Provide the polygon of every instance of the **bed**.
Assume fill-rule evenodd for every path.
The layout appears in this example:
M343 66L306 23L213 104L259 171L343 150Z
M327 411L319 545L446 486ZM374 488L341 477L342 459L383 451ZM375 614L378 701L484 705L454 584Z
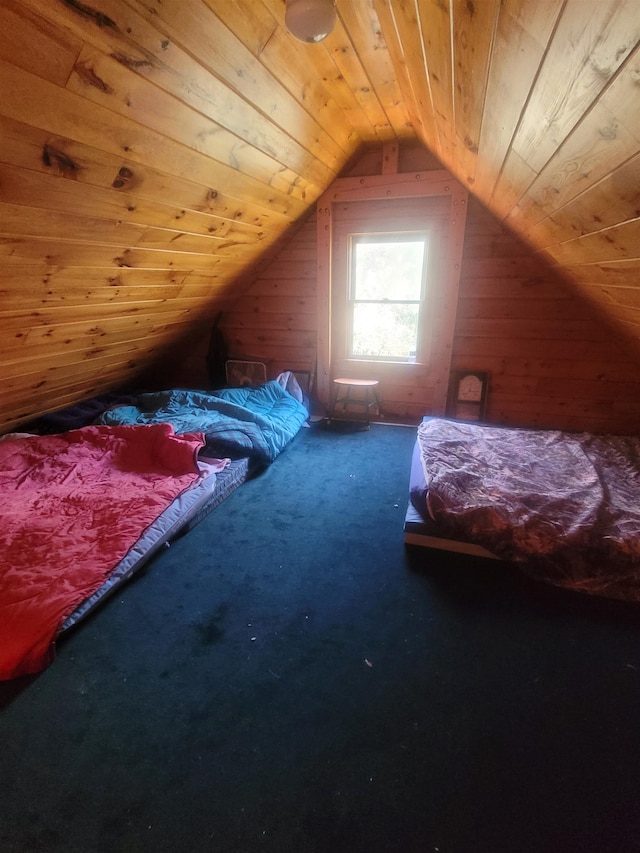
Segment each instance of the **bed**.
M405 544L444 549L511 562L536 579L595 595L635 601L640 601L640 438L633 437L495 427L440 418L425 418L418 428L411 465L409 497L404 529Z
M192 528L260 467L270 464L294 437L308 417L307 409L275 382L259 388L225 389L214 394L177 390L120 397L109 396L84 403L42 425L43 434L17 434L0 441L0 619L0 681L42 671L54 658L56 637L76 625L143 566L167 542ZM56 432L56 427L81 423L77 428Z

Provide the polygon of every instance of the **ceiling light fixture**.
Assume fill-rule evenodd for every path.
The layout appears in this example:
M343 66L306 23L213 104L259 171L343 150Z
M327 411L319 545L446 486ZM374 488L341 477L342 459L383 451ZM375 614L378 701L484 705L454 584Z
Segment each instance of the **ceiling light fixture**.
M335 26L336 18L336 13L333 0L286 0L285 23L292 35L301 41L308 43L316 43L321 41L329 35Z

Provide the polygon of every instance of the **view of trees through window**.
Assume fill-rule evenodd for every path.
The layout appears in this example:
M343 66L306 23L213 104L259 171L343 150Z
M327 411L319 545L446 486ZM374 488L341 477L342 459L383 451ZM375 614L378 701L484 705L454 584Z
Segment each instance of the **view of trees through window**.
M417 350L421 308L425 293L425 273L427 266L428 241L427 234L400 234L355 236L351 237L351 270L349 294L350 342L350 358L371 358L404 361L415 360Z

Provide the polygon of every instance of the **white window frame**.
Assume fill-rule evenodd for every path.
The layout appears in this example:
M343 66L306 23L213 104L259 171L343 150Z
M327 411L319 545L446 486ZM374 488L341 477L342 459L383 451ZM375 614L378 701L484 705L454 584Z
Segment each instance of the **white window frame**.
M424 394L431 394L430 410L433 415L445 414L455 325L457 301L463 250L468 191L445 170L421 172L393 173L359 177L337 178L317 202L317 273L316 390L319 400L327 406L331 398L333 369L332 360L332 279L333 256L337 248L334 238L334 210L337 206L355 201L375 201L391 198L448 196L450 207L446 262L433 287L432 299L438 303L437 316L437 334L430 344L428 376L424 382L413 369L421 369L419 365L397 365L394 369L406 371L412 381L419 381Z
M346 312L345 345L346 357L351 360L362 361L400 363L411 363L422 358L423 329L425 324L425 316L428 291L430 234L428 230L417 231L404 229L398 230L349 235L348 246L348 274L349 278L346 289L347 308ZM418 298L410 300L390 299L371 300L357 299L355 294L356 282L356 256L355 247L359 244L370 242L391 243L411 242L423 242L423 264L421 274L420 294ZM405 304L418 305L418 318L416 334L416 346L412 356L386 356L378 354L357 354L353 352L354 320L354 309L357 304L373 304Z

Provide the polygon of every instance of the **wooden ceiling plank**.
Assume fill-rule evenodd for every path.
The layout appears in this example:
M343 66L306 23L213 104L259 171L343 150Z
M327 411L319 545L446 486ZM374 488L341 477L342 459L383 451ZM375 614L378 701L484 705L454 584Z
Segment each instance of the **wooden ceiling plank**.
M98 352L90 353L84 350L61 353L52 365L50 358L43 356L20 360L1 365L3 380L3 387L17 391L30 382L35 382L39 379L55 380L59 377L66 378L75 377L85 380L88 361L96 373L112 366L129 363L144 354L144 340L132 343L118 344L104 347Z
M136 162L153 162L156 168L209 186L213 173L225 191L247 197L250 202L278 210L295 218L306 210L305 203L219 162L215 162L205 155L99 105L90 103L84 98L0 61L0 73L7 89L0 108L2 113L12 119L28 124L36 116L41 128L51 133L76 139L85 144L128 157Z
M415 139L415 133L390 52L382 32L381 26L373 0L340 0L340 17L377 96L381 106L386 115L396 137L400 139L409 135Z
M638 289L638 264L634 261L621 260L615 261L600 262L589 264L572 264L565 267L566 272L570 275L573 280L581 284L588 284L605 285L609 287Z
M569 202L541 221L533 224L521 232L534 244L549 246L575 236L582 236L640 215L640 205L638 197L638 186L640 186L640 154L638 154L609 173L600 181L589 187Z
M161 250L132 248L125 246L75 243L71 240L52 240L23 237L0 237L0 259L4 265L47 265L51 267L80 266L85 267L111 267L116 270L122 267L130 267L165 270L169 269L190 271L195 270L206 272L217 267L228 272L238 270L255 256L256 250L250 247L246 258L238 257L239 252L231 256L174 252Z
M86 195L92 195L95 187L108 189L119 204L128 206L150 202L201 214L209 221L223 220L240 224L256 233L265 228L279 234L290 221L287 216L254 204L192 181L161 172L147 164L137 163L127 158L92 147L0 115L0 162L10 167L26 168L38 174L63 178L66 185L77 184Z
M65 387L67 383L86 379L87 360L83 358L81 352L75 352L64 358L57 359L53 365L48 359L32 359L16 362L3 368L3 391L15 392L18 397L26 389L36 389L53 384ZM136 352L125 348L121 345L93 357L92 364L96 372L105 373L111 370L118 371L118 367L126 364L133 365L137 359Z
M354 9L351 0L341 0L338 9L338 17L337 24L329 39L325 43L332 61L335 65L339 76L343 78L363 110L373 128L374 134L373 138L383 142L392 140L396 138L395 130L379 96L380 86L383 76L385 61L388 55L383 41L379 43L379 67L375 79L371 78L367 60L374 49L370 47L373 34L369 17L364 29L358 28L358 19L364 20L359 14L366 9L361 1L358 10ZM370 137L364 141L371 141Z
M523 5L520 0L508 0L501 6L491 59L480 135L478 165L474 190L481 198L490 198L493 191L520 119L529 92L540 66L550 36L563 4L563 0L553 0Z
M589 287L595 287L597 290L598 301L605 300L625 310L636 312L640 311L640 288L636 287L619 287L613 286L606 284L586 285Z
M248 50L241 41L215 14L216 2L205 3L200 0L170 0L159 6L152 0L127 0L128 4L167 35L170 41L175 41L210 71L292 137L298 140L319 159L331 155L334 164L327 163L337 172L347 156L327 130L320 126L314 116L305 110Z
M209 4L229 28L233 30L252 53L307 111L312 113L321 126L330 129L331 134L348 157L354 153L363 140L374 139L376 135L370 118L359 102L347 80L338 72L327 48L331 44L332 36L322 44L308 45L297 40L288 32L284 20L284 5L270 4L268 8L258 0L237 0L233 3L210 0Z
M54 17L43 17L19 0L4 0L0 6L0 59L13 62L25 70L37 74L58 85L64 86L83 44L82 40L65 29Z
M3 345L3 352L7 352L12 348L21 348L39 344L49 346L50 342L56 341L65 349L69 349L72 342L77 341L77 346L82 342L85 346L89 340L92 347L104 340L127 340L127 336L140 337L144 334L152 335L165 332L175 326L188 323L191 319L191 311L176 310L170 311L156 311L134 316L118 316L95 319L61 322L49 324L35 324L25 327L14 334L7 334L7 346ZM198 313L199 320L210 313L206 305Z
M313 109L319 123L332 128L332 132L345 154L345 160L353 156L364 139L376 137L371 122L346 81L341 77L326 51L321 45L306 45L295 40L279 26L258 57L260 61L306 109Z
M315 156L306 151L296 138L263 115L258 108L228 86L200 61L159 30L155 23L118 0L102 0L99 10L113 22L113 26L95 27L77 4L61 3L56 16L72 34L120 62L138 75L153 82L158 86L211 118L215 117L226 129L273 156L281 154L286 162L290 158L312 162L318 170L323 164L333 175L341 163L329 154L329 146ZM37 8L38 0L25 0Z
M227 130L208 116L161 90L157 90L153 84L131 71L127 67L92 47L84 47L67 84L67 89L93 103L98 104L188 147L201 152L219 162L300 199L316 197L320 188L302 176L312 159L308 156L296 164L297 172ZM333 174L322 168L319 178L321 182L330 180Z
M0 162L0 181L2 199L5 203L33 207L45 206L46 210L97 219L125 222L142 227L167 228L194 235L223 237L239 243L259 241L267 235L269 231L259 231L242 223L192 211L156 204L108 189L93 187L91 193L87 193L86 185L18 167L10 167Z
M601 263L618 260L631 260L640 261L640 218L621 223L606 229L557 244L547 249L548 254L558 263L562 264L575 262L578 257L582 263L596 262Z
M184 317L202 308L202 300L181 298L167 301L159 300L149 300L115 304L111 302L104 303L96 310L96 306L87 304L47 306L34 310L0 311L0 317L4 332L9 336L16 332L38 328L43 326L56 327L87 321L95 321L96 316L100 317L99 323L101 326L110 319L123 319L133 316L137 319L157 321L158 317Z
M44 289L40 280L32 281L27 278L22 281L21 286L12 286L3 280L0 292L2 311L14 312L23 309L27 300L38 309L68 306L91 305L95 307L105 305L123 305L145 302L169 303L184 299L189 300L204 300L214 297L222 286L218 284L177 286L172 284L135 287L136 286L105 287L93 286L76 282L75 287L67 281L56 287L49 286Z
M286 29L284 22L284 8L274 11L278 25L273 34L259 55L260 60L270 72L282 82L293 96L308 109L312 108L324 125L330 124L334 128L331 133L342 135L341 147L349 157L353 154L364 140L377 139L373 122L347 80L336 66L330 51L333 35L328 37L322 44L309 45L296 40ZM250 4L251 0L243 0Z
M510 149L504 162L498 179L493 189L489 203L491 210L501 219L506 219L512 212L523 195L523 188L531 186L536 177L535 173L514 150Z
M19 294L21 288L31 298L38 301L58 293L63 299L65 294L84 293L89 300L93 293L100 291L117 293L121 290L129 289L141 291L167 288L178 295L184 289L193 289L205 295L223 288L225 273L217 271L211 272L192 271L152 270L129 268L73 267L53 268L40 264L14 264L5 266L0 283L0 298L9 298L12 293Z
M405 11L401 10L398 4L393 4L386 0L373 0L375 13L380 24L401 95L405 103L406 110L414 132L437 153L438 145L437 135L434 133L433 108L426 78L424 73L411 74L411 68L420 64L409 60L407 54L413 57L420 56L423 48L415 17L412 27ZM408 39L416 40L414 46Z
M129 328L110 329L108 335L103 329L94 327L87 335L86 328L81 335L76 334L78 329L73 328L70 335L48 335L44 349L41 342L28 343L21 339L16 339L13 346L3 347L0 369L3 373L7 366L34 361L44 358L50 363L59 363L60 359L81 357L85 359L90 371L93 359L103 353L130 347L132 353L141 354L159 351L168 336L183 328L184 323L177 321L156 327L152 325Z
M640 39L640 19L637 0L600 0L596 3L586 3L581 0L567 0L552 41L527 105L527 109L513 143L514 149L536 172L540 172L606 87ZM567 56L567 45L571 52Z
M154 52L155 64L134 65L133 70L216 122L246 142L316 182L325 183L331 180L343 161L322 150L313 154L306 149L301 142L262 114L259 109L231 89L227 85L172 42L167 42L151 34L143 47ZM164 44L159 55L157 44ZM332 117L337 120L337 114Z
M561 146L532 184L510 216L511 226L521 229L525 222L529 225L542 219L575 198L586 189L638 154L640 142L640 110L628 109L628 104L635 101L640 73L640 44L631 55L600 99Z
M477 163L491 52L500 4L500 0L484 0L477 2L466 0L451 0L452 28L453 102L459 171L463 176L465 185L471 189L475 183Z
M17 423L32 419L42 411L52 411L74 402L85 399L118 385L127 380L126 371L119 371L107 372L99 377L94 376L83 381L75 380L61 386L50 386L45 382L40 388L24 389L22 393L8 396L5 405L9 406L18 404L19 408ZM133 363L128 369L133 376L139 369L137 363ZM4 423L10 423L13 418Z
M68 211L55 211L50 208L44 208L0 202L0 235L51 239L68 240L72 228L73 242L121 246L155 248L199 254L218 254L238 245L231 235L208 235L194 234L174 229L160 228L118 220L90 217ZM255 246L256 241L252 241L251 248Z
M418 24L424 46L420 56L424 56L426 63L425 69L434 109L434 118L439 140L439 150L443 164L457 176L459 171L457 157L454 118L451 17L451 0L413 0L417 13Z

